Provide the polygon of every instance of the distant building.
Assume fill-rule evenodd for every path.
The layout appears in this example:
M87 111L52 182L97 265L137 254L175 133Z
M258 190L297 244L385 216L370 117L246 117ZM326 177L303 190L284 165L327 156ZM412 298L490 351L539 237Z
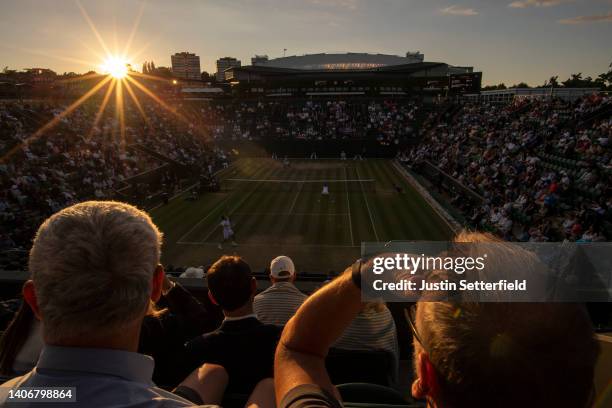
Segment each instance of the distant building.
M424 62L424 54L419 51L415 51L417 52L406 52L406 58L415 60L415 62Z
M379 96L384 95L421 97L428 101L443 97L476 93L480 91L482 74L469 66L454 66L441 62L425 62L423 52L409 52L402 55L359 53L324 53L282 57L270 59L259 56L253 57L251 66L222 68L223 78L232 83L232 92L239 94L273 97L300 96Z
M252 60L252 66L262 66L280 68L307 70L365 70L383 67L420 63L424 62L424 55L420 52L407 52L405 56L382 54L356 53L348 53L330 54L324 53L282 57L278 58L270 59L266 56L255 56Z
M241 61L235 58L231 57L225 57L217 60L216 64L217 64L216 80L219 82L225 81L226 77L225 72L227 69L232 68L241 67Z
M172 66L172 72L175 77L187 80L201 80L200 63L200 58L193 53L181 52L182 53L177 53L171 56Z
M255 55L255 56L251 58L251 65L265 65L269 60L269 59L268 55Z

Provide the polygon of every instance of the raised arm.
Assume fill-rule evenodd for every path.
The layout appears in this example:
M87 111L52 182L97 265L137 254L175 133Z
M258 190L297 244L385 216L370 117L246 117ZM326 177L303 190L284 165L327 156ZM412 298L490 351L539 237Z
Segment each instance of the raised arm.
M276 352L275 363L275 390L278 403L281 403L288 392L298 386L306 384L312 384L339 398L338 394L329 377L325 367L325 358L330 347L341 335L361 309L361 295L360 290L352 280L352 267L349 267L342 275L311 296L299 309L296 314L287 324L283 332Z

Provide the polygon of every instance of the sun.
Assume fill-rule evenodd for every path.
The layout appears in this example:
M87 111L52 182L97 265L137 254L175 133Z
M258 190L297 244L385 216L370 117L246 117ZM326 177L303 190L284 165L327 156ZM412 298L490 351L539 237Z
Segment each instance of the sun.
M136 55L130 53L130 47L138 26L146 2L141 2L141 9L125 45L123 51L109 49L86 11L78 0L76 3L103 51L98 52L91 50L99 59L92 61L80 61L89 68L96 67L92 72L66 81L88 81L95 78L100 80L62 111L29 136L25 143L38 138L50 129L56 126L65 118L70 115L88 100L105 88L106 90L99 106L89 134L92 135L103 116L114 93L115 98L115 116L119 124L119 138L125 146L126 137L125 114L125 102L127 94L145 122L149 123L146 113L139 99L142 94L149 98L186 125L192 125L189 121L173 107L169 105L143 82L144 79L167 82L167 79L163 79L133 70L132 63L146 48L141 49ZM5 158L21 150L22 144L17 144L0 158L0 162L4 162ZM134 87L141 91L141 95L136 95ZM67 58L71 61L78 61L71 58Z
M125 78L128 74L128 62L124 59L120 57L114 56L109 56L100 66L103 73L111 76L116 79L121 79Z

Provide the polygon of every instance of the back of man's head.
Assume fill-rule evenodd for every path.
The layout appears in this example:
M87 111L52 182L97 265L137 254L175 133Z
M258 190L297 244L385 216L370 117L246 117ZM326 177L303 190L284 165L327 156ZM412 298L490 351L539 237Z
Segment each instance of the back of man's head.
M238 256L223 256L211 266L206 276L208 286L210 293L218 305L225 311L233 311L247 304L247 302L252 301L253 291L253 274L248 264Z
M508 407L525 406L585 407L592 390L594 368L598 350L588 316L581 306L572 304L486 303L456 304L445 302L420 303L420 321L430 322L420 326L429 357L439 376L440 400L444 406L463 407Z
M36 295L36 301L43 323L46 342L61 343L63 339L75 339L113 331L142 318L146 312L150 301L153 276L159 262L162 235L147 214L130 205L113 201L101 202L91 201L77 204L62 210L48 218L39 228L30 251L29 266Z
M294 264L291 258L287 256L278 256L271 261L270 266L270 278L273 283L280 282L290 282L295 280L296 276L296 272Z
M503 407L532 406L585 407L592 391L594 368L598 352L590 319L583 305L567 303L491 303L460 302L419 302L417 314L417 332L421 335L424 345L415 344L415 353L426 349L429 360L435 369L439 390L438 402L443 406L462 407ZM500 246L496 255L505 256L512 254L517 268L523 267L529 269L532 257L524 256L521 249ZM458 242L496 242L494 238L481 234L461 234Z

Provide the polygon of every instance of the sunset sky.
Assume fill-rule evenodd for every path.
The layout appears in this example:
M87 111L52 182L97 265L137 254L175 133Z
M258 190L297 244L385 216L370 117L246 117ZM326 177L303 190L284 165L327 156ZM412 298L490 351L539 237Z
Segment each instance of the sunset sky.
M112 0L98 1L82 0L80 4L90 17L111 52L122 51L140 14L140 22L135 32L129 54L135 67L139 70L144 60L153 60L157 66L170 66L170 54L180 51L194 52L201 57L201 69L212 72L217 58L225 56L237 57L247 66L253 54L268 54L271 58L281 56L285 47L288 55L324 52L365 52L399 54L418 50L424 53L426 61L437 61L457 65L470 65L483 72L483 84L504 82L509 85L523 81L539 86L552 75L559 75L562 81L575 71L594 76L607 70L612 58L612 0L573 1L569 0L482 0L460 1L418 0L152 0ZM48 67L60 73L67 71L85 72L99 67L104 51L75 0L0 0L0 68Z

